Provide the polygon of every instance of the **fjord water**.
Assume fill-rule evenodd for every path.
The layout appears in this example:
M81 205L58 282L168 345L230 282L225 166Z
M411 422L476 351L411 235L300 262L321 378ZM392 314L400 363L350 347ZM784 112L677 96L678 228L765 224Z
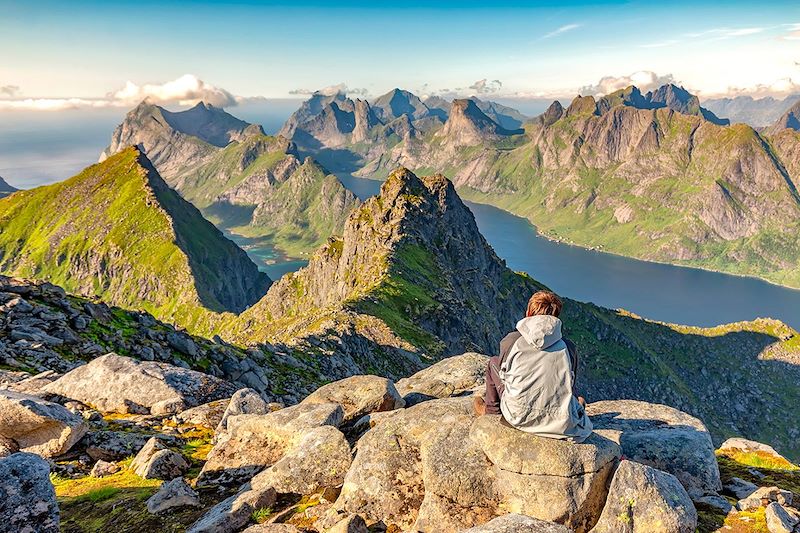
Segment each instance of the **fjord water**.
M498 254L513 270L526 272L561 295L611 308L623 308L649 319L689 325L710 326L761 317L778 318L795 328L800 328L800 291L778 286L753 278L740 277L697 269L647 262L555 242L542 237L528 221L492 206L467 202L482 233ZM377 193L382 183L341 174L341 181L362 199Z

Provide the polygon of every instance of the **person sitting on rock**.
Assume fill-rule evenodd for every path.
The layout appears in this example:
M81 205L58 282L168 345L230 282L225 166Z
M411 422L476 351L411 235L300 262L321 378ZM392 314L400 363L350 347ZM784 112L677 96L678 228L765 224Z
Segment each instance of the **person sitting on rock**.
M516 324L516 329L500 341L500 355L490 358L487 365L485 399L475 396L475 410L477 414L501 414L508 424L520 430L540 436L582 442L592 433L592 424L585 412L585 401L575 391L578 363L577 347L562 335L562 323L559 317L563 303L557 295L549 291L537 291L529 300L525 317Z

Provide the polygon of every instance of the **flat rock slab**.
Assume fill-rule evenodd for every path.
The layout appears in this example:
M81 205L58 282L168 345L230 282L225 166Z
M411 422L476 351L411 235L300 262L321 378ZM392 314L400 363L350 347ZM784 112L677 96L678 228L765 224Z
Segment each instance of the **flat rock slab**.
M0 530L10 532L59 533L59 511L54 488L49 477L50 471L48 463L37 455L26 453L16 453L0 460Z
M238 493L221 502L213 507L196 522L189 527L186 533L232 533L240 531L250 520L252 513L259 509L274 506L277 494L274 489L253 489L249 483L243 486Z
M82 417L71 412L59 404L47 401L35 396L0 389L0 435L15 442L20 450L38 454L44 457L54 457L66 452L83 437L89 428Z
M488 357L474 352L470 352L457 356L450 357L438 362L431 366L397 382L397 390L404 396L414 394L437 398L443 398L460 394L482 388L485 384L485 375Z
M562 525L545 521L519 514L508 514L496 518L480 526L474 527L462 532L464 533L571 533L570 529Z
M693 498L720 491L721 487L719 471L710 434L700 420L668 406L632 400L598 401L589 405L587 411L594 425L595 432L619 443L626 458L673 474Z
M674 476L646 465L630 461L623 461L615 473L610 487L606 505L598 522L592 531L594 533L647 533L651 532L668 533L693 533L697 526L697 513L687 492Z
M346 424L370 413L389 411L404 407L405 403L391 380L377 376L367 375L354 376L330 383L319 388L303 400L301 404L337 403L342 406L344 412L343 423Z
M211 401L230 397L237 388L231 383L203 373L160 362L142 361L109 353L72 370L43 388L46 392L70 398L92 406L102 412L107 412L163 415L176 413Z
M193 490L182 477L178 477L170 481L163 483L158 492L157 492L147 500L146 505L148 512L155 514L177 507L192 506L199 506L201 505L198 493Z
M198 485L228 484L250 478L262 469L275 463L310 430L323 426L337 427L342 423L343 411L339 404L327 403L325 404L300 404L266 414L249 414L233 416L227 420L227 431L223 438L212 448L198 479Z

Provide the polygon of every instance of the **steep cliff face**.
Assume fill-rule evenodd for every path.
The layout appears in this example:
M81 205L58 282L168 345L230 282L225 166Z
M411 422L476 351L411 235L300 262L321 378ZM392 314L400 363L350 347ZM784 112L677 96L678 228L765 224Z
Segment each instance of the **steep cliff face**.
M100 161L131 146L141 146L163 177L171 184L174 177L186 169L200 165L215 153L215 148L227 146L230 142L243 140L253 135L264 135L262 127L239 120L221 109L201 102L191 109L179 112L171 112L145 99L127 114L124 120L113 132L110 145L101 153Z
M518 130L513 131L507 130L499 125L486 115L477 105L473 99L458 99L453 101L447 121L442 129L437 132L436 136L442 139L444 144L454 147L473 146L489 141L496 141L522 131Z
M424 359L467 350L491 350L501 337L515 322L527 296L520 288L536 286L530 279L511 272L496 255L477 230L473 216L457 196L451 182L439 175L421 178L401 168L386 180L379 196L370 199L349 216L342 238L333 238L315 254L306 268L283 277L262 300L242 315L246 324L240 336L284 340L289 337L319 335L326 319L346 323L356 334L383 346L382 350L397 348L413 353L418 365ZM390 331L395 340L376 342L370 330Z
M765 130L765 133L773 135L781 133L785 129L789 129L797 131L800 131L800 100L791 107L773 124Z
M229 311L239 312L265 294L270 281L243 252L201 216L200 212L170 189L140 150L128 148L66 181L22 192L0 200L0 268L3 273L45 279L61 285L71 292L88 296L97 295L116 305L144 309L165 320L177 320L190 327L201 325L204 313Z

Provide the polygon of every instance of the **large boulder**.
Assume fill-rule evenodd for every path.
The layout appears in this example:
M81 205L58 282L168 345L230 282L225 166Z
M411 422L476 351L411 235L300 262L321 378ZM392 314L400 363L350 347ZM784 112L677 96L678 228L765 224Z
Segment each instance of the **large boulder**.
M342 423L343 411L339 404L327 403L297 405L266 414L252 414L233 416L227 420L227 431L224 438L212 448L198 479L199 486L218 483L227 484L247 479L266 467L274 464L310 430L323 426L337 427Z
M478 418L471 427L470 438L480 446L493 465L504 509L548 521L564 524L576 531L587 531L599 518L606 498L608 481L621 456L621 449L615 442L594 433L583 443L541 437L522 432L505 424L500 415L487 415Z
M646 465L624 460L615 473L609 491L607 501L599 521L591 532L596 533L647 533L651 532L670 533L693 533L697 525L697 513L687 492L674 476Z
M466 353L461 355L447 358L433 365L397 382L397 389L404 397L410 394L416 394L439 398L443 398L481 389L485 384L485 375L488 357L477 353Z
M343 423L346 424L369 413L389 411L404 407L405 403L391 380L373 375L360 375L347 378L324 385L305 398L301 403L308 405L314 404L337 403L342 406L344 412Z
M230 417L245 414L266 414L270 412L268 405L259 394L259 393L252 389L247 388L236 391L226 406L219 421L215 427L215 433L219 435L227 431L227 421Z
M231 383L203 373L160 362L142 361L110 353L72 370L47 386L42 390L91 405L102 412L132 413L161 415L172 414L215 400L230 397L237 388Z
M680 481L691 497L696 498L719 491L721 487L720 475L712 441L709 432L700 420L671 407L632 400L598 401L589 405L586 409L592 420L595 432L620 444L624 457L672 474Z
M785 507L780 504L772 501L765 509L765 519L769 533L793 533L800 522L800 514L796 513L790 514Z
M175 421L179 424L183 424L208 428L213 430L219 425L230 402L227 398L213 401L183 411L175 415Z
M336 508L348 514L359 514L370 520L381 520L387 525L395 524L404 530L410 529L414 526L426 493L423 475L421 448L424 442L430 439L434 432L461 424L467 425L473 417L471 401L467 398L448 398L428 402L395 412L364 434L357 444L357 452L350 469L345 477L341 493L335 504ZM444 528L439 530L443 532L451 530Z
M9 532L30 533L59 533L59 511L54 488L49 477L50 470L47 462L39 456L28 453L16 453L0 460L0 530Z
M184 457L180 454L170 449L155 437L152 437L139 452L134 458L129 468L138 476L147 479L154 479L171 480L182 475L188 470L190 466Z
M251 516L256 510L273 506L277 496L275 490L271 488L261 489L255 489L248 483L242 487L238 493L224 500L210 509L196 522L189 527L186 533L232 533L240 531L249 521Z
M311 494L322 488L335 487L341 485L351 463L351 448L345 436L333 426L323 426L306 431L296 445L286 452L276 463L257 475L252 480L253 487L272 487L279 493Z
M13 440L20 450L37 454L47 457L54 457L66 452L83 437L89 427L81 416L75 414L58 404L44 400L35 396L0 389L0 436Z
M570 533L569 529L562 525L545 521L519 514L507 514L496 518L480 526L474 527L464 531L463 533Z

